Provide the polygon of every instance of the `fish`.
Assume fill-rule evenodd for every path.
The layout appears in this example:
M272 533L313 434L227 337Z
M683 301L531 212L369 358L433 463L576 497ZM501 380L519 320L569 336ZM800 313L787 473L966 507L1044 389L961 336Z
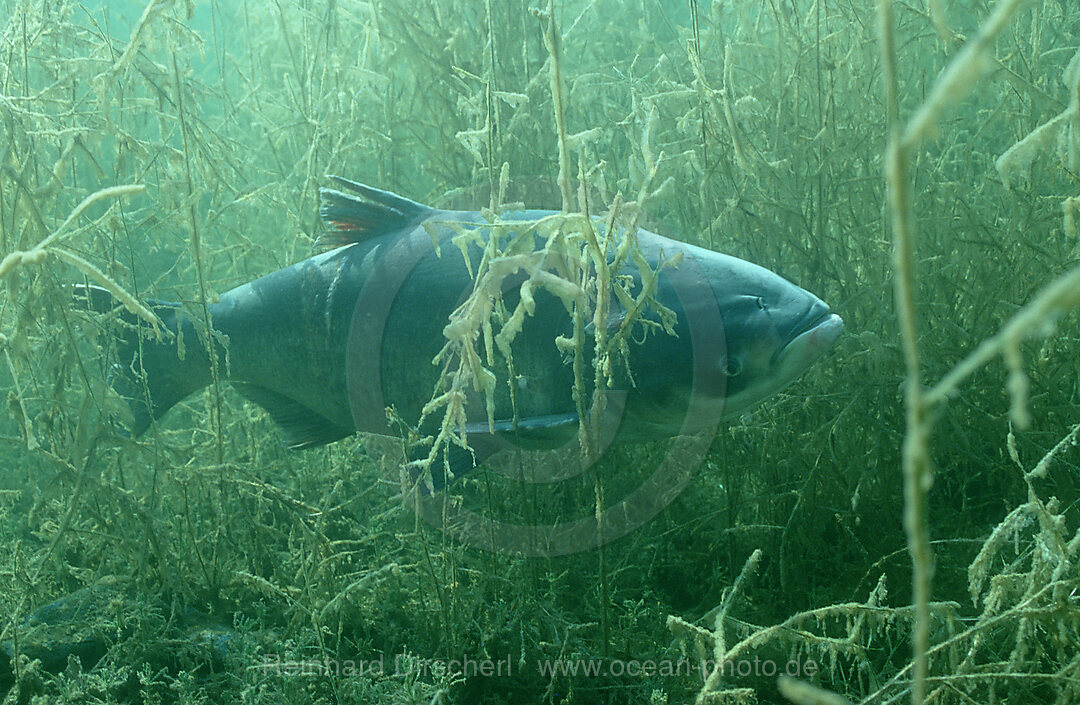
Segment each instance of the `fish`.
M388 409L407 424L417 424L436 390L444 362L433 364L446 343L444 332L453 313L469 295L491 226L484 212L439 209L342 177L330 176L335 188L322 188L320 214L327 229L316 244L323 252L222 293L208 308L211 332L176 303L149 302L170 334L159 340L141 336L132 324L117 347L110 384L128 402L130 432L138 437L181 400L213 383L215 374L269 414L289 449L320 447L358 433L394 436L402 431L388 420ZM646 309L606 394L612 399L597 422L597 434L613 442L669 439L742 414L782 390L825 354L843 332L843 320L821 299L762 266L637 228L636 242L644 261L658 274L654 298L675 317L665 325L659 312ZM574 395L574 364L554 340L573 336L574 323L565 301L538 286L532 310L511 348L512 370L497 349L491 369L500 373L490 410L479 398L469 401L466 429L470 452L451 446L447 458L452 477L484 461L491 453L475 449L505 446L508 438L521 447L558 447L578 436L582 425ZM504 305L512 312L525 274L519 272L503 285ZM533 221L554 215L554 211L520 210L501 214L502 222ZM604 326L614 335L628 314L615 298ZM481 235L459 250L454 239L465 228ZM641 286L641 272L626 266L618 275ZM418 432L430 434L438 419L430 419ZM585 334L596 337L596 322L590 321ZM107 308L98 292L94 309Z
M174 603L163 596L138 596L110 575L101 580L39 607L17 623L9 625L15 629L19 638L0 641L0 693L6 694L16 683L16 674L12 666L18 655L37 662L35 668L50 674L59 674L71 669L71 659L76 658L87 673L120 641L139 639L139 664L155 671L175 673L181 667L177 645L182 644L191 648L184 654L217 671L229 665L230 659L239 658L246 647L255 648L258 637L254 632L237 633L227 624L190 606ZM170 619L149 629L133 621L117 624L116 616L119 611L127 614L170 613Z

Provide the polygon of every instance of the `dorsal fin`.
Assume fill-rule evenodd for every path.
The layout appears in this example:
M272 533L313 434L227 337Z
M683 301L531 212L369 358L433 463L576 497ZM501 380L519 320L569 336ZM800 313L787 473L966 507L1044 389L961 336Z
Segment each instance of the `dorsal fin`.
M359 197L335 189L325 188L320 189L322 200L320 215L328 229L316 241L315 248L321 250L331 249L361 241L370 237L401 229L417 222L433 212L431 208L393 193L375 188L337 176L328 177L342 187L359 195Z

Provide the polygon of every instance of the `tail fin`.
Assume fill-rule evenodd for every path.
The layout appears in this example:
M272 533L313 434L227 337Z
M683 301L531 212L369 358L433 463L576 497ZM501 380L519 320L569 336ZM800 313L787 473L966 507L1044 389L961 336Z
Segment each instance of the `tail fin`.
M178 402L212 382L210 360L191 320L185 317L178 303L147 301L148 306L156 313L167 329L160 340L146 336L147 326L141 320L127 312L106 289L88 285L76 285L72 288L76 305L100 313L116 313L119 324L114 357L109 366L107 381L118 394L126 400L133 416L131 427L133 435L140 435L157 419Z

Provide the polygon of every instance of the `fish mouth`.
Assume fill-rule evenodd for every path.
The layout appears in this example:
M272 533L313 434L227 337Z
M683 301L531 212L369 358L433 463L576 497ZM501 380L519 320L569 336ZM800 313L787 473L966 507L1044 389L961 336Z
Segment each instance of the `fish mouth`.
M791 356L801 353L810 358L807 362L817 358L834 343L843 330L844 325L841 317L831 311L828 305L818 300L811 306L774 354L773 361L782 363Z

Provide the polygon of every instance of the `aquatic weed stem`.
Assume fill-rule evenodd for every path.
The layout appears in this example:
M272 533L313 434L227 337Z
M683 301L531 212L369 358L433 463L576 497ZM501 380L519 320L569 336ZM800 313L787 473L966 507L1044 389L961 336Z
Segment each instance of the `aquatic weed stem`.
M215 432L217 465L222 465L224 456L221 423L221 392L218 361L214 333L211 322L204 268L202 261L200 239L191 172L188 132L184 109L182 83L175 54L173 58L174 75L176 84L177 109L181 130L186 180L187 202L191 233L191 245L193 256L195 261L206 344L211 365L212 390L213 400L211 417Z
M560 59L561 41L555 18L553 0L549 0L546 13L536 13L544 25L544 41L550 55L550 65L549 74L559 147L559 170L558 181L562 198L562 212L569 213L572 208L572 191L570 185L570 174L569 151L565 118L565 98L563 88Z
M909 191L909 166L912 156L935 130L942 112L950 105L966 97L978 79L993 41L1018 8L1020 0L1002 0L977 33L942 71L930 93L907 123L902 125L898 115L898 97L892 0L879 0L880 41L885 80L888 133L885 173L892 227L894 288L906 370L905 398L906 430L902 453L905 502L904 524L913 567L913 603L915 614L913 633L913 679L910 698L913 705L921 705L926 698L930 615L929 599L933 568L933 558L926 517L927 495L933 479L928 447L931 424L922 383L915 304L914 248L916 235Z
M908 145L902 139L896 99L898 94L894 49L892 0L880 0L879 9L882 55L885 76L888 131L885 173L888 207L891 212L895 303L901 333L907 378L905 388L906 430L902 453L905 504L904 523L913 569L912 582L914 607L912 705L921 705L925 699L928 664L927 650L929 645L929 601L933 558L926 520L926 497L932 478L927 446L928 427L923 418L922 385L915 314L914 292L915 280L913 260L914 238L908 189Z

